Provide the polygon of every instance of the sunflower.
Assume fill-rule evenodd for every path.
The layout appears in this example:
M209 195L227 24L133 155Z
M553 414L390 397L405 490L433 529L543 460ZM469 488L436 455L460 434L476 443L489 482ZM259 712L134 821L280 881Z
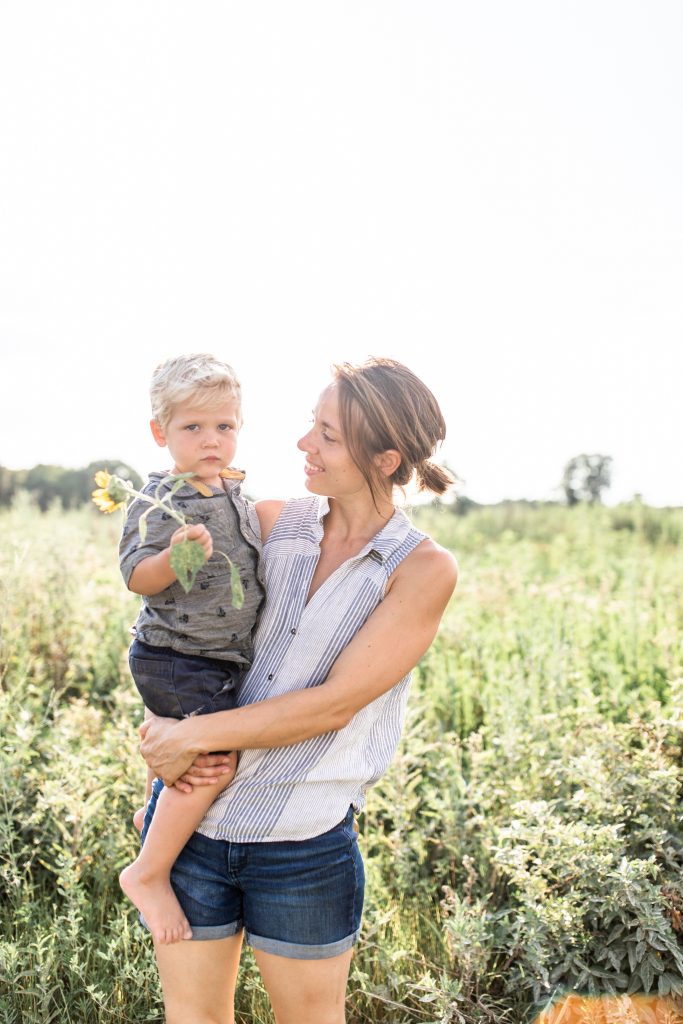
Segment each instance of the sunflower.
M101 512L111 513L125 505L128 497L128 492L124 483L120 478L112 475L105 470L101 470L94 475L98 488L92 492L92 499Z

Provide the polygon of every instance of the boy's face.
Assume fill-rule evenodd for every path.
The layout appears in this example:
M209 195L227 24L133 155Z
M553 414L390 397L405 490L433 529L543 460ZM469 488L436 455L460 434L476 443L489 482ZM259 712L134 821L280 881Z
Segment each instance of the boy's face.
M155 420L151 420L151 429L156 442L162 447L167 446L175 462L173 473L192 473L196 479L212 486L221 487L220 472L232 463L236 450L238 433L241 422L240 402L235 398L225 398L217 405L207 408L198 408L190 399L176 406L168 423L162 428Z

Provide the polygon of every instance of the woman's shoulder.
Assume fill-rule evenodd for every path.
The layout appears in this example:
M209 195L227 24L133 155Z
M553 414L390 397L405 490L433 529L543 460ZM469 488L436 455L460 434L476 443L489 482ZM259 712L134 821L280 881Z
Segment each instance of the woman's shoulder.
M326 498L320 498L315 495L306 495L301 498L275 499L264 500L256 503L256 510L261 527L261 539L264 544L275 529L279 540L290 540L294 537L305 538L317 547L322 535L322 520L328 509L328 502Z
M455 588L458 577L458 564L454 555L448 550L426 535L400 563L393 575L396 580L401 579L404 584L411 585L419 583L420 587L433 586L450 594Z
M264 499L256 502L255 507L260 526L262 543L265 543L275 524L286 502L286 499Z
M309 532L319 521L326 508L326 503L316 496L309 495L304 497L285 499L267 499L258 501L255 506L261 529L261 539L264 544L279 521L285 530L290 532L303 529ZM285 509L285 518L280 519Z

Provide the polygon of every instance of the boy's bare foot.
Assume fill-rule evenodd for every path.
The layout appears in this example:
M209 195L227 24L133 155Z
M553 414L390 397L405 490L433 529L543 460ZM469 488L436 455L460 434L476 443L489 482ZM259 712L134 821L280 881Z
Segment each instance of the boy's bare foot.
M141 833L144 824L144 820L146 809L145 807L141 807L134 813L133 818L133 822L136 829Z
M143 877L137 861L123 870L119 876L120 885L124 892L141 913L150 930L155 941L161 944L167 944L192 938L192 931L167 877L149 876Z

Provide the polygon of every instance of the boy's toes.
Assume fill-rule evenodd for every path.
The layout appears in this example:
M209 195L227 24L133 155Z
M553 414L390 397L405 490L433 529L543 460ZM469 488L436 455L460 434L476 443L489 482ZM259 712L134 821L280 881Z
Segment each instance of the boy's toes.
M145 810L144 806L135 812L133 816L133 822L136 829L141 832L144 824Z

